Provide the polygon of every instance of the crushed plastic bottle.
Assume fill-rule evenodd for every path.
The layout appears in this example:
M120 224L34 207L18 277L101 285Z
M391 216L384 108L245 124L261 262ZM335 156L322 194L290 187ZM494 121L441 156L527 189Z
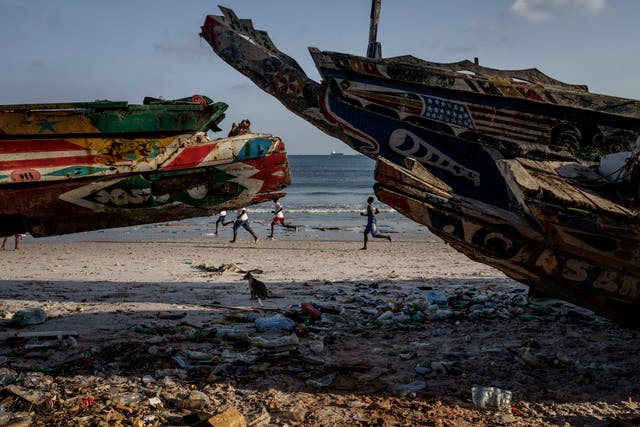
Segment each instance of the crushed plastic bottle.
M392 318L394 314L392 311L385 311L385 312L378 316L377 320L380 321L384 321Z
M495 387L487 387L476 385L474 385L471 390L473 403L477 406L484 409L497 409L502 411L506 411L510 409L512 395L512 391L505 390Z
M134 392L123 392L118 394L111 397L112 404L118 404L126 406L134 406L141 402L145 398L145 394Z
M335 379L337 376L337 372L332 373L316 379L310 379L305 382L309 386L317 388L322 388L327 387L332 384Z
M262 337L251 337L249 340L250 344L258 348L276 350L282 350L297 349L300 344L300 342L298 338L295 334L291 334L272 339L266 339Z
M4 386L15 383L18 377L18 376L17 372L7 368L0 368L0 386Z

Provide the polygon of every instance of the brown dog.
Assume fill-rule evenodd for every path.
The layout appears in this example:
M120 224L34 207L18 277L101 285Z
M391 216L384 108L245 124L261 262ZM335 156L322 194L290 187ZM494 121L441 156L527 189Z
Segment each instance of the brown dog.
M254 299L258 298L260 299L264 299L268 298L268 291L266 285L261 281L255 278L251 273L252 272L247 272L243 278L248 280L251 293L250 299Z

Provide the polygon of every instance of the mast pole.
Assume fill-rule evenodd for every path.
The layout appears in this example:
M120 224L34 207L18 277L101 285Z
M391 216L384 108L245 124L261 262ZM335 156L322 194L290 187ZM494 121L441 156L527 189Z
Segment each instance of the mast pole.
M377 40L377 33L381 4L381 0L372 0L371 12L370 19L370 27L369 42L367 52L367 57L375 59L381 59L381 44Z

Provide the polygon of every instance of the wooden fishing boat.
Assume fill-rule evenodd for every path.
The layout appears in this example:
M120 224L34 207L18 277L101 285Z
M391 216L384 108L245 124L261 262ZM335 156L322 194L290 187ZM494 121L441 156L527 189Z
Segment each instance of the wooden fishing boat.
M453 247L473 259L494 267L542 294L563 299L589 309L631 327L640 328L640 266L638 262L640 252L640 210L626 206L623 199L601 189L610 184L590 168L574 162L540 162L522 158L501 161L501 168L522 205L531 215L525 215L486 204L455 194L449 186L437 178L415 160L407 158L403 167L380 157L376 165L376 195L381 201L417 222L423 224Z
M223 119L227 104L213 102L208 98L198 95L191 98L171 101L145 99L144 106L117 102L12 105L0 107L0 235L28 232L37 237L211 215L217 211L242 207L283 196L279 191L290 184L289 167L284 145L280 139L268 134L250 134L213 140L206 135L206 130L219 130L217 124Z
M289 109L328 134L341 140L357 151L374 158L381 156L400 164L406 156L415 158L448 182L459 193L505 208L509 207L508 190L495 166L495 160L502 158L525 157L543 160L573 160L596 161L603 155L631 150L640 132L640 101L589 93L586 86L566 84L551 78L535 69L512 71L489 69L470 61L448 64L429 63L410 56L383 59L320 51L310 47L311 54L323 78L321 84L311 80L294 60L277 49L266 32L254 29L251 20L239 19L232 10L222 7L223 16L208 15L200 33L219 56L281 102Z
M88 137L97 135L104 136L111 134L122 137L123 135L154 136L176 135L188 132L211 130L218 130L217 125L224 117L223 113L228 107L225 103L215 102L207 96L193 95L192 97L170 100L146 97L142 105L130 104L125 101L116 101L100 100L93 102L52 103L5 105L0 106L0 138L5 139L48 139L53 135L68 137Z
M323 79L321 84L308 78L296 61L277 49L266 32L254 29L251 20L238 18L232 10L220 6L224 16L208 15L200 33L219 56L293 111L326 132L343 140L353 148L367 155L386 154L386 144L369 141L376 138L374 123L368 128L350 117L349 111L336 110L335 104L346 102L367 110L374 119L379 114L395 119L399 128L405 123L412 123L428 129L492 146L510 156L519 155L537 156L541 158L572 158L596 160L602 155L631 149L640 132L640 101L592 93L583 85L567 84L552 78L536 69L504 70L488 68L467 60L454 63L435 63L408 56L390 58L366 57L308 48Z
M179 145L178 136L220 129L216 126L224 117L224 113L228 106L222 102L214 103L210 98L199 95L190 98L168 101L146 98L144 105L132 105L125 102L100 101L85 103L72 103L5 105L0 107L0 183L38 182L63 180L123 173L135 168L140 171L146 163L150 165L166 157Z
M433 231L467 256L490 265L548 295L560 297L637 327L632 315L638 304L636 265L640 259L637 249L635 202L637 196L619 197L628 187L637 188L638 174L626 184L610 183L593 171L601 160L626 153L618 169L624 169L640 135L640 101L590 93L586 86L563 83L535 70L498 70L480 66L477 60L447 64L433 63L409 56L381 59L380 46L375 40L379 0L372 1L372 27L368 57L309 49L322 78L321 84L310 79L293 59L278 50L266 32L254 29L252 21L238 18L231 9L221 8L223 16L207 16L201 34L220 57L305 120L363 154L379 159L376 192L381 200ZM581 181L562 172L568 168L590 177ZM603 278L611 279L617 285L608 284L609 293L602 288ZM596 203L586 204L593 192Z
M201 133L190 136L181 136L169 155L155 161L133 165L129 172L54 181L10 183L0 184L0 234L6 235L27 232L36 237L64 234L75 232L176 220L193 217L209 216L221 210L231 210L285 196L280 191L290 184L289 166L283 142L278 138L267 134L250 134L214 140Z

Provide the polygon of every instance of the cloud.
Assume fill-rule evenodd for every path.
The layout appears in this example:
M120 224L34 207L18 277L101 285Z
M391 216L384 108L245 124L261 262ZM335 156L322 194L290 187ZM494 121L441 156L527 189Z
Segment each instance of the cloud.
M549 22L568 14L579 12L586 12L595 15L605 9L607 0L515 0L510 9L512 13L526 20L536 24Z

